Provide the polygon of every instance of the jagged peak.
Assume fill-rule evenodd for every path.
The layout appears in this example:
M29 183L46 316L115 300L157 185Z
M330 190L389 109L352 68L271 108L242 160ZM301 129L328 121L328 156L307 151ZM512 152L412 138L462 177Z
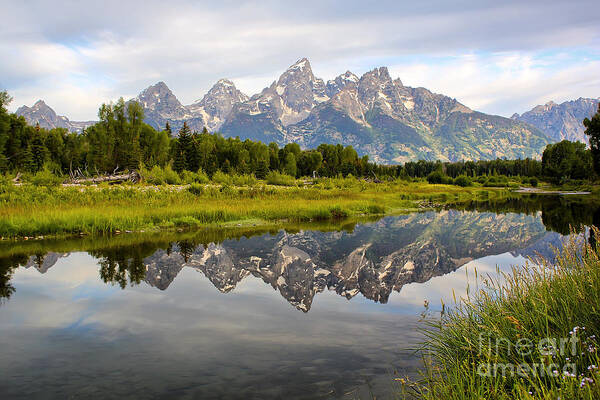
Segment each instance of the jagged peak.
M224 78L220 79L219 79L213 87L217 86L218 85L235 87L235 85L231 80Z
M173 95L172 91L170 89L166 84L164 81L160 81L155 84L148 87L141 92L140 95L145 95L149 93L166 92L168 96L169 95Z
M372 77L378 80L383 81L392 81L392 79L390 75L387 67L383 66L382 67L376 68L372 70L365 73L361 79Z
M293 70L303 70L306 68L311 69L310 61L306 58L301 58L301 59L297 61L292 65L288 68L288 71Z
M48 105L42 100L40 99L35 102L37 103L34 103L33 107L48 107Z
M346 72L338 76L339 78L347 81L351 81L357 83L359 80L358 76L357 76L353 73L351 71L347 70Z

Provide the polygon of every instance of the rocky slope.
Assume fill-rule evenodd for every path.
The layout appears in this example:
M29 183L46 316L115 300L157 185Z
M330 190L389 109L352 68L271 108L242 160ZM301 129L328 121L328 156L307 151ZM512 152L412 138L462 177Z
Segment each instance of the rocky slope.
M304 147L314 147L321 143L353 145L360 154L368 154L372 160L383 163L396 163L420 159L445 160L537 157L548 142L546 136L536 128L516 120L476 112L447 96L433 93L426 89L405 87L399 79L392 79L387 69L383 67L367 72L360 78L349 71L327 82L315 76L308 59L301 59L288 68L277 80L257 94L249 98L237 90L231 81L220 80L202 100L189 106L182 106L163 83L148 88L136 99L142 102L146 111L146 122L161 129L168 120L175 130L186 121L193 128L198 130L205 126L212 131L218 130L226 136L283 144L295 141Z
M511 117L512 119L522 121L532 125L544 132L552 142L557 142L562 140L579 141L586 143L590 142L584 132L585 130L582 122L585 118L589 118L597 112L600 98L595 99L589 98L579 98L579 99L558 104L551 101L543 105L539 105L521 115L515 114Z
M42 100L38 100L32 107L29 107L24 105L16 110L16 114L24 117L28 124L34 126L39 124L40 127L46 129L63 128L72 131L81 132L84 128L93 124L93 121L70 121L67 117L57 115L55 111Z

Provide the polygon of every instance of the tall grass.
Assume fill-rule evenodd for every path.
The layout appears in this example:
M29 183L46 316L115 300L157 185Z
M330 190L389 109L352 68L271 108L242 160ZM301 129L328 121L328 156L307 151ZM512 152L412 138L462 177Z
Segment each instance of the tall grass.
M253 176L235 177L248 186L235 186L235 182L218 185L214 183L207 184L193 183L187 186L161 185L148 186L144 184L113 186L106 185L65 187L42 187L30 185L16 186L8 184L0 185L0 236L7 237L71 234L98 234L130 230L161 230L249 221L254 223L281 221L282 222L332 220L355 216L400 212L417 208L419 201L444 203L472 200L480 197L479 191L468 188L400 182L378 184L344 180L327 180L326 185L318 184L307 187L279 187L257 182ZM507 196L506 191L491 190L489 196Z
M541 267L530 265L515 269L500 280L484 279L483 286L472 296L459 300L458 304L426 329L426 341L422 349L425 361L424 379L420 382L403 382L402 390L405 397L431 399L600 399L599 371L600 363L597 346L600 335L600 261L598 252L583 240L572 239L557 254L556 262L542 261Z

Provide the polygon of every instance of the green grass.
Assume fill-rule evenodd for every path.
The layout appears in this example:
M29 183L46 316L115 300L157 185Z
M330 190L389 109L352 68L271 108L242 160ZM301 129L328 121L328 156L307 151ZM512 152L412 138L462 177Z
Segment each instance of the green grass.
M502 280L484 279L483 286L473 295L461 300L454 308L442 315L441 319L430 323L425 332L426 338L422 351L426 363L422 382L402 381L401 391L405 398L443 399L600 399L599 372L600 360L596 349L600 332L600 260L597 252L586 242L573 240L562 248L554 265L543 262L543 268L531 266L516 268ZM564 366L568 372L576 372L574 377L564 375ZM561 351L560 341L563 337L566 342ZM546 337L557 342L545 341ZM540 372L540 364L545 372Z
M187 186L163 185L107 185L62 187L25 185L21 186L0 185L0 236L7 237L113 233L119 231L160 230L217 226L232 222L256 221L260 223L338 220L351 217L400 212L419 208L419 201L430 204L453 203L483 198L509 196L507 190L489 190L399 181L382 184L369 183L353 179L322 179L317 184L308 186L274 186L243 179L244 186L193 183Z

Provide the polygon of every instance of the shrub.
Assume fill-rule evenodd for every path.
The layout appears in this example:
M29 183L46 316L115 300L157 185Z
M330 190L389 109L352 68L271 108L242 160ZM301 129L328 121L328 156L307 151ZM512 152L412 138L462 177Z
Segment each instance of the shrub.
M194 182L193 183L192 182L188 188L188 191L193 194L197 196L202 195L204 192L204 186L201 184Z
M460 175L455 178L453 183L458 186L463 187L471 186L472 184L471 180L468 176L464 175Z
M233 184L233 180L232 176L225 173L219 170L215 172L212 178L212 181L219 184L226 185L231 185Z
M538 185L538 179L535 177L531 177L529 181L529 184L533 187L537 187Z
M31 177L31 183L37 186L56 186L62 183L63 179L60 177L54 174L48 169L44 169L39 171Z
M168 165L164 169L159 166L154 166L151 170L143 169L140 170L140 174L143 180L149 183L154 185L173 184L181 184L181 179L177 173Z
M445 179L445 175L440 171L433 171L428 175L426 179L427 179L428 183L433 184L439 184L444 183Z
M295 186L296 181L294 177L290 176L291 175L282 174L276 171L271 171L266 175L266 180L268 184L284 186Z
M234 175L233 178L233 184L236 186L253 186L257 183L257 179L251 174L244 174L242 175Z
M181 176L183 182L187 184L197 183L204 184L208 183L210 180L208 176L201 170L203 169L199 169L198 172L194 172L188 171L186 170L182 171Z

